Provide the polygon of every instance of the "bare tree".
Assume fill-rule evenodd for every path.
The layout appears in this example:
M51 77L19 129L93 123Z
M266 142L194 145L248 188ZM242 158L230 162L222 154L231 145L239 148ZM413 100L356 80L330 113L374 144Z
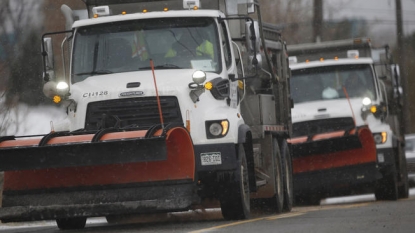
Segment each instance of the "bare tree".
M16 68L20 65L25 69L28 60L33 58L28 56L25 60L20 57L27 48L23 49L20 49L23 44L27 43L27 39L31 34L38 29L42 19L39 11L43 1L21 0L2 0L0 3L0 47L3 53L2 59L0 61L0 135L6 132L11 119L16 119L16 117L11 109L18 103L19 97L19 93L12 93L11 90L19 90L14 87L27 83L26 80L12 80L19 75L12 77L12 69L19 70ZM17 64L16 61L20 58L22 64ZM38 44L33 46L41 47Z

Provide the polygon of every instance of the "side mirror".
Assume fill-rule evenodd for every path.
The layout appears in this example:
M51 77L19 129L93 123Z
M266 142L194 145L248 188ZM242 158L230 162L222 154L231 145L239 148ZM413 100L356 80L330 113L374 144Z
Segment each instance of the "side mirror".
M52 43L52 39L48 37L44 38L43 37L42 47L43 65L44 71L43 75L43 79L47 82L51 80L55 80L54 63L53 48Z
M45 96L51 99L52 99L56 96L60 96L61 98L66 99L67 96L69 96L69 87L67 83L65 82L61 82L57 83L54 81L49 81L45 83L43 87L43 92Z
M247 21L246 24L246 31L245 29L246 35L246 42L248 50L249 55L250 53L249 60L250 58L249 63L257 68L263 67L262 66L262 56L260 52L261 45L260 32L259 25L257 21Z

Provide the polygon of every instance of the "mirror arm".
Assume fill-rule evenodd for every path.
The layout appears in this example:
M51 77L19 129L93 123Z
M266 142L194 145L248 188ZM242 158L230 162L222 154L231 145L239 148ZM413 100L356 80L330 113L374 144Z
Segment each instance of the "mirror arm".
M41 53L43 58L43 67L44 77L44 81L50 81L50 78L48 74L47 75L46 58L48 55L46 51L44 41L45 37L49 35L53 35L67 33L72 33L73 35L74 30L67 30L65 31L60 31L56 32L46 33L42 35L42 49Z

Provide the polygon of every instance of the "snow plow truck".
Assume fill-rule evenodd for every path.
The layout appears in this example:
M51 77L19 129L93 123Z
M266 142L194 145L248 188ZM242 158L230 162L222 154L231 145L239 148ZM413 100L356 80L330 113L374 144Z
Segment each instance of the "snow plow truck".
M408 197L408 184L402 124L402 96L397 66L392 63L389 46L375 47L369 38L350 39L288 46L292 73L291 84L292 97L294 101L293 116L293 136L292 140L293 152L294 194L299 203L316 205L320 203L320 199L325 197L366 193L374 193L378 200L394 200Z
M86 11L74 11L64 4L61 8L66 20L66 31L45 33L42 38L42 52L44 68L44 94L66 109L67 117L64 122L54 122L48 135L6 136L0 138L0 171L4 171L3 197L0 218L3 222L28 221L55 219L60 229L84 228L88 217L101 216L110 217L137 214L183 211L200 206L206 200L217 199L225 219L233 220L249 218L252 199L272 207L275 212L291 211L293 199L292 170L289 140L291 132L291 102L289 94L289 67L285 43L276 27L262 22L259 2L255 0L173 0L161 1L127 0L85 0ZM63 41L59 41L63 64L61 73L57 72L53 43L58 35L63 35Z

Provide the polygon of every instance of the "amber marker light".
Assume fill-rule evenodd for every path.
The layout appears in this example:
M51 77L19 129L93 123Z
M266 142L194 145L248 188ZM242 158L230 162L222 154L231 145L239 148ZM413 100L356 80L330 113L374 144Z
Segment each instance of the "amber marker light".
M194 10L198 10L199 8L196 6L193 7Z
M221 123L222 127L222 135L226 135L228 131L229 123L227 120L223 120Z
M336 60L340 59L336 56L335 58L334 56L334 60L338 61Z
M309 63L310 61L308 59L304 62Z
M53 102L57 104L61 102L61 100L62 100L60 96L56 95L54 96L53 97Z
M374 104L373 107L372 105L370 109L371 113L376 113L377 112L377 108Z
M244 82L242 80L238 80L238 88L242 90L244 89Z
M144 10L141 12L146 13L149 11L147 9L142 9Z
M204 86L206 90L210 90L214 87L213 86L212 82L207 82L207 84L206 82Z
M382 143L385 143L387 139L387 133L385 132L381 132L382 139Z
M165 12L169 10L166 6L163 10L165 11Z
M93 18L98 18L98 14L94 14Z
M324 60L324 58L320 58L320 62L323 62Z
M122 15L126 15L127 14L125 10L124 12L123 10Z

